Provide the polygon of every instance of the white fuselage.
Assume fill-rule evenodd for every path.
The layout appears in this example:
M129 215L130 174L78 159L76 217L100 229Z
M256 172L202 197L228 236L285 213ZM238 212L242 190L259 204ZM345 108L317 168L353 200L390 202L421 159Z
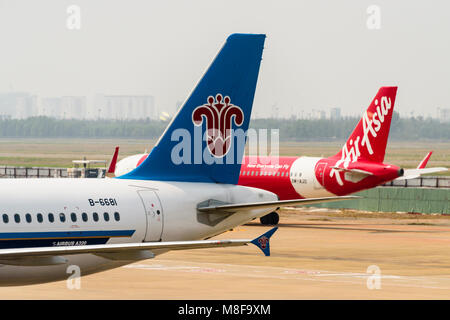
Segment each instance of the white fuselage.
M241 211L223 218L219 217L213 218L197 211L197 206L203 202L211 199L227 203L244 203L277 200L276 195L268 191L240 186L202 183L148 181L119 179L0 179L0 248L44 247L49 246L70 246L112 243L190 240L199 240L214 236L272 211L276 208ZM0 261L0 285L15 285L35 283L65 279L71 274L66 273L69 265L79 266L82 276L133 262L107 258L92 254L66 255L67 263L54 265L39 265L31 266L19 261Z
M300 157L292 163L290 170L290 179L293 187L298 194L305 198L309 198L324 197L335 196L334 194L328 191L323 187L323 183L320 183L317 179L316 175L315 170L317 163L323 158L313 157Z
M117 162L114 172L115 176L120 176L125 174L131 171L137 167L137 166L143 162L148 155L149 154L145 153L143 154L138 154L130 156L127 157Z

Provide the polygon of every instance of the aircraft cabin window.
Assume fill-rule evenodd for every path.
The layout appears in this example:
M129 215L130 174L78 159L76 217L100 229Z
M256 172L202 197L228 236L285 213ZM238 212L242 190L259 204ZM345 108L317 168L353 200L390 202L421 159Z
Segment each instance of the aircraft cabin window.
M53 223L54 221L54 216L51 212L50 214L49 212L48 217L49 222Z
M59 216L60 216L60 220L61 222L65 222L66 220L65 214L64 213L60 213Z
M3 215L2 219L3 217L3 222L6 223L10 222L9 221L9 218L7 214L3 214Z
M88 217L87 213L83 212L82 215L82 219L85 223L86 222L88 221Z
M104 219L105 221L109 221L109 214L106 212L104 212Z
M93 214L93 219L96 223L99 219L99 217L97 213L95 211Z
M14 219L16 223L20 223L20 215L19 214L15 214L14 217Z
M77 221L77 217L75 213L71 213L71 218L72 222L76 222Z
M32 221L32 219L31 214L27 213L25 216L27 223L31 223Z
M116 221L120 221L120 214L117 212L114 213L114 218Z
M40 213L38 213L37 216L37 221L40 223L44 222L43 221L43 215Z

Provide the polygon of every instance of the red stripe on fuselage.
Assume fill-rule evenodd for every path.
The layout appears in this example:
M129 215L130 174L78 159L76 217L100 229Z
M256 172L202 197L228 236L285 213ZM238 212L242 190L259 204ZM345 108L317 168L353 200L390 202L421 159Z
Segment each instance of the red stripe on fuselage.
M264 159L258 159L255 157L244 157L239 178L238 185L263 189L277 194L280 200L286 200L302 198L295 190L291 182L289 174L292 164L299 157L278 157L278 162L274 163L262 164Z

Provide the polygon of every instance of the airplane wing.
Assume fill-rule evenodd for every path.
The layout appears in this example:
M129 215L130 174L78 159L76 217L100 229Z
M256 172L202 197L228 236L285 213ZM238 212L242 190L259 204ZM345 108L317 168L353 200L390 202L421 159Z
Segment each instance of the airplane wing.
M46 265L63 264L67 262L62 256L78 254L95 254L113 260L139 260L151 258L158 254L158 251L184 250L206 248L211 248L237 246L243 246L252 243L262 250L266 256L270 255L269 239L277 229L277 226L262 235L254 239L210 240L184 241L152 242L111 244L99 245L73 246L47 247L20 248L14 249L0 249L0 264L23 265Z
M443 167L436 167L434 168L412 169L405 169L404 171L404 175L395 179L396 180L403 180L416 178L424 174L434 173L437 172L448 171L448 169Z
M233 204L224 204L210 205L206 204L197 208L198 212L209 213L233 213L237 211L257 209L261 209L274 207L297 206L306 205L316 203L336 201L351 200L358 199L361 197L355 196L342 196L340 197L325 197L319 198L297 199L293 200L273 201L251 203Z

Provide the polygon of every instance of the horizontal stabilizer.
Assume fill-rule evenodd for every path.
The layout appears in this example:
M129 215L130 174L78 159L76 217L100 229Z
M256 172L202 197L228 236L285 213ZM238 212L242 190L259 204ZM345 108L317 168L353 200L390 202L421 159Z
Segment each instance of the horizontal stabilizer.
M435 173L437 172L448 171L448 169L443 167L437 167L433 168L415 169L405 169L404 171L404 175L394 180L405 180L410 179L417 178L424 174Z
M366 175L369 176L374 174L372 172L364 171L366 170L356 169L348 169L340 167L333 166L332 169L334 169L338 171L347 172L353 173Z
M355 196L343 196L341 197L326 197L318 198L298 199L292 200L272 201L251 203L231 204L223 204L196 208L199 212L208 213L233 213L239 211L251 210L256 209L267 209L274 208L275 211L276 208L289 206L289 207L306 205L325 202L339 201L348 200L353 200L361 197Z

